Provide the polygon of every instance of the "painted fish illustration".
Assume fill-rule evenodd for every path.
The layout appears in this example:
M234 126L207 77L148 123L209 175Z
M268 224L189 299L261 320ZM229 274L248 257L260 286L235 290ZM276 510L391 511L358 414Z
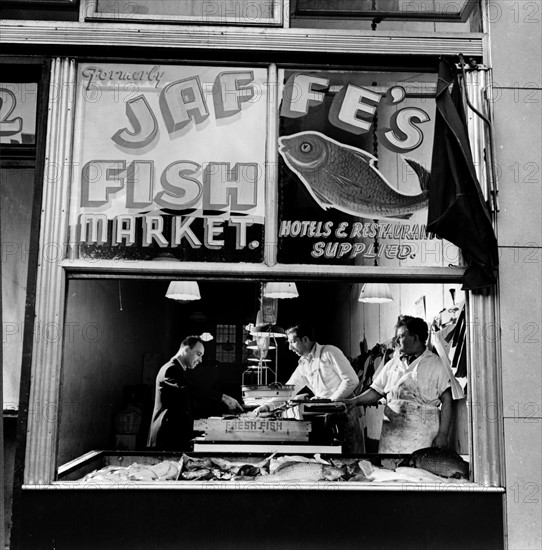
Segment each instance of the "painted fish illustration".
M451 449L432 447L415 450L408 458L401 462L399 466L421 468L439 476L448 478L469 479L469 464L461 456Z
M304 131L279 138L279 151L288 167L298 176L316 202L325 210L333 208L354 216L375 219L385 218L404 219L411 217L412 213L426 207L428 203L428 185L430 173L413 159L405 159L418 176L422 193L415 195L406 195L395 190L385 177L375 166L376 157L365 151L336 141L316 131Z

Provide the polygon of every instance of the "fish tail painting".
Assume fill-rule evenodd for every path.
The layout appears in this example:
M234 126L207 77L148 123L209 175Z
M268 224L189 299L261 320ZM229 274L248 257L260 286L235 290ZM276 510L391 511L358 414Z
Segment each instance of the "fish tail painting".
M391 219L404 220L410 218L414 212L426 208L428 204L428 190L430 183L430 173L420 164L412 159L405 159L406 163L414 170L419 180L421 192L415 195L409 195L397 192L376 166L377 158L365 151L336 141L318 132L312 131L305 131L279 138L279 151L289 169L297 175L315 201L325 210L333 208L354 216L372 219Z

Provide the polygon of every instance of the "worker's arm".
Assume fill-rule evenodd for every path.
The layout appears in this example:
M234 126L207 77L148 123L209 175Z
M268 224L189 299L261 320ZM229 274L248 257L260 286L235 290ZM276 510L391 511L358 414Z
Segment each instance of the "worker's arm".
M447 388L440 397L441 402L441 406L439 430L432 443L432 447L437 447L446 448L448 445L448 436L452 421L452 398L451 389Z
M234 398L225 394L222 394L221 398L221 402L225 405L226 405L229 410L233 412L243 412L243 408L238 401Z
M349 399L342 400L346 404L348 411L357 406L365 406L372 405L378 402L384 396L372 388L368 388L359 396Z

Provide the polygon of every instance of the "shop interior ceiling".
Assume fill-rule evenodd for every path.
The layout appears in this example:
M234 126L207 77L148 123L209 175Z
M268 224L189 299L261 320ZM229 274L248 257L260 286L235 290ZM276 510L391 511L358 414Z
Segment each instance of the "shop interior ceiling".
M370 304L362 307L357 301L361 284L347 282L314 281L296 283L300 297L277 300L277 324L285 328L302 321L314 326L318 340L329 343L343 344L345 326L353 331L349 339L356 341L363 339L363 327L379 325L378 340L382 342L392 337L394 319L400 314L418 314L430 322L443 311L452 310L464 298L457 285L427 284L393 284L394 302L380 305ZM170 300L165 297L169 281L129 280L100 280L88 281L70 282L74 288L89 284L96 288L90 295L95 299L118 301L118 309L132 322L142 321L148 323L151 318L167 336L167 349L163 353L174 353L181 339L188 334L215 333L217 324L244 326L256 322L256 317L261 305L261 283L257 281L198 281L201 299L188 302ZM355 345L350 353L355 354Z

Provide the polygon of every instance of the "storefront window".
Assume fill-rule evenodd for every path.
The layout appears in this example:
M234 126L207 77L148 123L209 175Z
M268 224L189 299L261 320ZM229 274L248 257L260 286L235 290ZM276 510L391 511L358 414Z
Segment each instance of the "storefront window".
M298 393L324 407L317 414L332 414L336 401L307 382L305 393L294 376L300 357L310 356L285 329L300 322L313 327L317 343L335 347L344 357L346 391L339 402L367 389L386 360L414 361L421 355L400 356L398 319L405 315L418 318L425 331L417 339L429 346L439 367L438 395L421 404L421 423L428 414L435 428L443 395L447 404L445 444L469 462L470 442L466 402L470 397L466 299L459 285L464 269L458 248L426 231L436 112L436 73L419 71L325 69L270 65L265 67L151 64L68 63L64 64L78 76L72 88L76 101L73 116L66 121L65 152L72 157L70 179L63 178L66 218L57 212L53 222L59 238L69 238L59 265L50 267L61 291L49 312L63 315L64 338L55 342L56 371L62 383L50 392L48 403L58 403L57 481L76 480L80 457L92 450L110 453L129 451L151 461L152 453L172 450L148 445L158 370L176 354L185 335L202 335L204 379L209 379L221 398L211 406L197 407L197 420L235 416L224 437L198 423L186 452L248 452L239 442L254 444L250 415L269 392L278 392L298 429L295 433L268 423L263 427L265 452L276 452L276 441L292 443L287 452L315 454L327 452L344 457L371 456L377 462L382 458L405 459L406 449L379 450L386 405L379 399L359 408L355 439L345 419L317 426L289 401ZM170 281L198 284L190 302L167 295ZM296 292L272 297L267 283L296 283ZM368 290L374 285L386 291L376 299ZM234 424L242 403L242 425ZM361 446L352 451L352 440Z
M68 20L76 21L78 17L79 0L5 0L1 3L0 12L2 18L9 19L38 20Z
M263 262L264 242L267 93L267 71L259 68L236 69L215 67L96 63L79 65L73 191L71 199L71 254L72 258L147 260L174 259L186 261Z
M258 367L246 355L230 360L225 343L234 345L239 326L256 321L261 303L261 284L253 282L198 281L202 300L193 302L176 302L166 299L167 281L133 280L68 280L64 343L58 463L60 467L94 449L120 451L128 449L145 454L157 371L177 350L184 336L210 331L214 339L206 341L203 364L196 367L199 383L217 383L221 391L248 406L240 419L254 419L252 394L248 394L246 372ZM396 343L394 327L399 315L411 315L426 320L429 333L428 346L444 361L458 392L453 406L454 416L449 435L449 446L468 461L469 424L466 403L468 373L465 340L465 300L457 284L391 284L393 301L383 305L365 304L358 301L362 284L327 281L299 282L297 298L277 300L276 325L284 329L301 322L313 326L317 343L337 346L341 349L356 373L363 388L370 385L379 367L393 355ZM279 388L286 383L298 365L299 358L284 338L274 338L265 356L268 361L258 365L270 372L268 382ZM385 405L363 408L361 433L366 455L377 455ZM298 444L297 454L316 448L336 455L345 453L340 440L321 431L318 419L308 425L314 432L308 441L288 441L288 452ZM225 434L223 441L201 439L201 433L194 443L197 453L205 455L206 449L235 453L235 443L243 453L248 441ZM127 406L138 409L141 417L136 429L126 434L118 420ZM279 454L281 446L272 436L269 442ZM255 432L253 443L262 443L261 434ZM200 420L212 413L201 413Z
M37 83L0 83L0 143L14 145L35 145L36 123Z
M426 229L434 130L436 75L423 73L380 73L314 71L284 71L284 90L280 109L279 168L279 198L278 261L285 263L413 267L461 265L461 257L457 247L428 233Z
M18 411L23 343L27 279L30 254L32 208L34 193L34 173L36 134L37 82L5 82L0 84L0 192L2 300L3 398L4 411Z
M34 169L0 168L1 245L2 255L2 334L3 366L3 410L18 411L23 342L27 280L30 249L32 204L34 192Z

